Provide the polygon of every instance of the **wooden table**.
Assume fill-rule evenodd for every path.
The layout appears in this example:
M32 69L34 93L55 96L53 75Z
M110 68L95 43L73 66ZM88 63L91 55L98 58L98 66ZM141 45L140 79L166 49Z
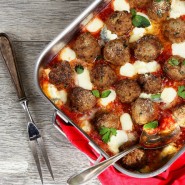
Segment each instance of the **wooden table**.
M93 0L0 0L0 32L4 32L8 33L13 42L17 59L26 93L30 101L29 106L33 117L39 128L42 132L45 144L51 163L55 178L55 182L53 182L42 157L41 159L41 163L44 179L44 184L53 185L65 185L67 179L76 172L78 172L89 166L88 159L74 147L52 127L51 122L53 109L49 103L44 100L38 92L33 81L34 73L34 67L37 58L48 42L52 40L56 36ZM17 101L17 97L9 76L1 58L0 61L0 132L0 185L37 185L41 184L35 163L33 157L29 148L26 130L26 121L24 113L21 107ZM93 180L86 184L95 185L101 184L97 180Z

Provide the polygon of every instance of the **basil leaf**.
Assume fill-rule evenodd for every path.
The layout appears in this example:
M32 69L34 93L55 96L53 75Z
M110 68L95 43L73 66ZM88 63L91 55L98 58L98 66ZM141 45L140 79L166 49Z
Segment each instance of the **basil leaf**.
M137 13L135 9L133 7L130 11L132 15L132 17L136 16Z
M179 61L176 59L175 58L171 58L168 62L170 65L175 66L179 65Z
M143 128L146 129L154 129L158 127L158 121L152 121L154 122L150 122L146 124L145 124Z
M99 98L100 96L100 92L97 90L92 90L92 94L96 97Z
M161 98L161 94L154 94L150 96L152 97L151 98L152 100L159 99Z
M109 90L105 90L107 91L103 91L101 95L101 98L107 98L111 93L111 91Z
M178 89L178 93L177 93L179 97L183 98L184 100L185 98L185 86L179 86Z
M84 71L84 67L80 65L77 65L75 68L76 73L78 74L82 74Z
M102 127L99 132L100 135L102 135L102 138L103 142L108 143L109 142L112 135L115 135L116 137L117 131L117 130L113 128L110 128Z
M135 15L132 20L132 24L136 27L140 28L144 28L150 26L151 25L149 20L143 16L139 15Z

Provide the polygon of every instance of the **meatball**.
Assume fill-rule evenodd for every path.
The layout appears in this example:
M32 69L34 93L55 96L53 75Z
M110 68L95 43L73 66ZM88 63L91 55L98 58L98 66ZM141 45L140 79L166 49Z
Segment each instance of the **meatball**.
M72 109L75 109L73 110L78 111L82 113L90 110L96 105L96 99L91 92L91 91L83 89L84 88L78 87L74 87L76 88L73 88L69 95L69 98Z
M131 109L132 113L132 117L135 122L140 125L142 125L153 121L157 119L159 114L159 108L157 104L157 103L152 102L151 100L147 99L138 98L132 105Z
M128 80L122 80L118 82L115 86L117 95L121 102L124 103L130 103L134 101L134 100L138 98L141 92L141 91L140 87L136 81L127 79Z
M84 33L79 36L75 42L73 48L76 53L78 58L87 62L92 61L94 61L97 56L100 55L101 49L100 45L99 45L97 40L89 33L87 32L88 33Z
M91 72L91 80L93 84L99 88L103 88L111 86L115 81L116 79L116 75L114 71L113 71L109 65L103 64L99 64L95 65L95 66Z
M163 32L165 37L169 39L172 43L177 43L181 42L185 40L185 20L180 19L182 18L178 18L176 19L170 19L163 24Z
M122 36L129 33L130 30L131 32L132 26L132 15L126 11L117 11L115 12L111 15L110 16L106 21L107 22L105 22L108 29L112 32L118 35L118 36Z
M119 116L111 112L100 111L95 114L94 123L98 130L102 128L102 127L111 128L119 129L120 125Z
M159 1L153 0L150 4L148 8L148 16L152 19L158 21L162 21L166 20L169 15L169 12L171 8L171 2L169 0L165 0Z
M135 150L128 154L124 157L122 158L122 162L123 166L124 166L130 169L137 170L141 168L146 164L147 158L144 150L142 149L135 149Z
M70 66L69 62L65 61L62 61L62 62L55 65L51 70L49 74L49 79L50 83L57 85L59 85L68 86L70 83L72 79L72 70Z
M182 127L185 127L185 105L182 105L178 107L173 111L173 116L177 124Z
M155 94L161 92L162 80L161 76L156 76L152 74L143 74L145 75L140 75L139 80L138 78L139 83L143 88L143 90L147 93Z
M161 43L158 38L152 35L146 35L142 37L142 38L137 41L136 46L134 51L135 57L139 60L147 62L149 62L156 59L160 54L162 50L162 46Z
M147 8L149 4L151 1L152 0L129 0L129 5L130 3L131 8L139 8L144 9L142 8Z
M168 77L174 80L179 81L184 80L185 78L185 68L184 59L178 56L173 56L167 60L164 64L163 69L165 73L166 73Z
M130 50L127 44L125 44L125 42L121 40L113 40L106 43L104 50L104 58L109 62L115 65L121 65L119 66L126 64L124 63L130 62Z

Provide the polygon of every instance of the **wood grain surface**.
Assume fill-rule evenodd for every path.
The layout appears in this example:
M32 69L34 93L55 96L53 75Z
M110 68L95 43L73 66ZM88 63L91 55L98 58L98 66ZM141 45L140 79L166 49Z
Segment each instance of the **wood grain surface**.
M44 141L51 163L55 178L54 183L52 180L42 157L40 158L44 179L44 185L65 185L68 178L76 172L78 172L89 166L89 162L85 155L81 153L76 149L62 136L58 132L51 124L52 115L53 109L50 104L43 99L37 90L33 80L34 76L34 68L36 60L40 53L49 41L50 41L55 37L86 7L93 1L91 0L13 0L0 0L0 32L5 32L9 35L13 42L18 64L27 96L30 101L29 106L30 110L35 121L42 133ZM33 157L29 148L26 130L26 121L24 113L21 107L17 101L16 93L1 57L0 58L0 131L0 185L37 185L41 184L35 163ZM90 185L99 185L100 183L95 179L88 183Z

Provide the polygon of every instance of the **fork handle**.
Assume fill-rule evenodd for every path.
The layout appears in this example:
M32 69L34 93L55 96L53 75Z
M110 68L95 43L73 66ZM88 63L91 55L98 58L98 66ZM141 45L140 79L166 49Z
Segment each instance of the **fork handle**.
M21 80L20 75L19 75L16 61L12 46L12 45L8 36L4 33L0 33L0 51L4 60L5 63L10 75L17 92L18 97L19 101L26 99L26 96L23 87L21 83Z

